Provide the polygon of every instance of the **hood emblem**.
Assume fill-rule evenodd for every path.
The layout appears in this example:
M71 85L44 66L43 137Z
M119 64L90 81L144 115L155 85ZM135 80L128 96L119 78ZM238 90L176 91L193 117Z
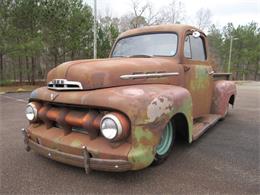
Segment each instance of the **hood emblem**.
M61 90L59 91L66 90L83 90L82 84L80 82L76 81L69 81L65 79L55 79L51 81L48 84L48 89L57 90Z

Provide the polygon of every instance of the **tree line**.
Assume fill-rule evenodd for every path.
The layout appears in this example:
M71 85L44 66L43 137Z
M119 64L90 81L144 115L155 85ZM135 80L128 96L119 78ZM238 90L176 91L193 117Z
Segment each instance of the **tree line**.
M92 58L93 50L93 16L91 7L83 3L83 0L0 0L0 79L3 84L9 80L18 80L19 82L28 81L34 85L37 79L44 79L48 71L55 66L65 61L86 58ZM119 32L118 27L111 18L102 18L98 24L98 57L103 58L107 56L112 45Z
M232 39L231 71L233 74L233 78L237 80L260 80L260 29L257 23L253 22L244 25L240 25L236 27L231 23L229 23L221 29L217 29L215 25L211 25L208 32L208 37L211 57L214 61L220 71L227 71L230 52L230 48L231 40Z
M94 19L91 7L80 0L0 0L0 84L7 84L11 81L17 81L21 83L25 81L34 84L39 80L43 80L50 69L65 61L80 59L88 59L93 57L93 21ZM226 71L227 67L230 42L230 37L237 38L233 40L232 60L232 69L235 79L259 79L259 65L260 41L258 24L253 22L246 25L241 25L235 28L231 23L220 29L210 23L211 14L209 10L205 9L199 9L193 23L198 27L204 30L208 30L208 36L210 44L211 56L220 71ZM113 18L109 13L102 17L98 16L97 27L97 58L103 58L107 57L114 42L119 33L132 28L165 23L185 23L185 7L180 1L174 0L167 6L155 12L152 4L148 2L144 3L137 0L131 0L132 9L128 13L118 18Z

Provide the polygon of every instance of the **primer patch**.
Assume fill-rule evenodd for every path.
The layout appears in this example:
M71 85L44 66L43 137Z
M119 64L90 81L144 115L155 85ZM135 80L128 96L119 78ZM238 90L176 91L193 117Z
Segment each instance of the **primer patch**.
M157 97L159 98L155 98L148 107L147 112L148 121L146 122L153 122L158 118L162 116L164 114L168 114L171 110L172 112L173 106L173 102L171 101L166 97Z
M142 89L134 88L128 88L123 90L124 95L135 96L140 96L144 94L144 91Z

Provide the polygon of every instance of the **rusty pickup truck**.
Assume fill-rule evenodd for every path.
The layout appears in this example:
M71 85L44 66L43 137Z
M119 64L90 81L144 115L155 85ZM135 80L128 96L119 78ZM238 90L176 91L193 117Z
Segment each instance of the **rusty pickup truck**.
M86 174L93 170L113 171L117 172L142 169L152 164L160 164L166 159L174 148L176 134L189 143L191 143L200 137L207 129L226 116L228 112L229 104L234 104L236 93L236 85L228 79L229 73L215 73L209 58L207 38L202 31L190 25L159 25L130 30L123 33L118 37L107 59L68 61L54 68L47 74L47 86L36 89L31 94L25 113L30 125L26 128L22 129L27 151L31 149L51 159L71 165L85 168Z

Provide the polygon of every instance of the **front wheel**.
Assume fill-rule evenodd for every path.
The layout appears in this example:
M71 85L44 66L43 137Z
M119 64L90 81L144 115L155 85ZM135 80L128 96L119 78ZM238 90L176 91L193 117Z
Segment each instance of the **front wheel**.
M170 153L173 147L175 140L175 125L170 120L167 125L164 129L162 134L160 142L157 146L156 149L156 153L155 158L153 162L153 165L157 165L160 164L166 160Z

